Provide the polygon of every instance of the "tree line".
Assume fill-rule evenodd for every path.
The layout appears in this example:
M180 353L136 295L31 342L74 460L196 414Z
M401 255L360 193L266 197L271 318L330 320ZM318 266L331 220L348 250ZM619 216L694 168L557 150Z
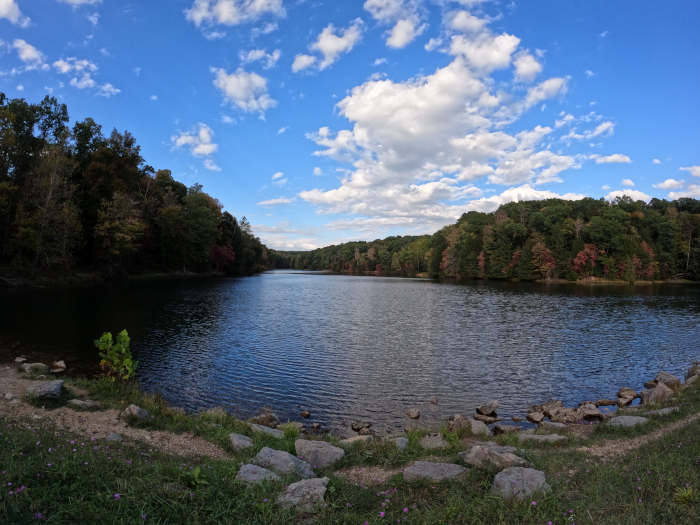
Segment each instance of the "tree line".
M100 270L110 279L139 274L172 270L200 272L216 270L234 274L255 273L274 267L275 252L268 250L254 234L245 216L239 220L226 211L218 200L204 192L199 183L188 187L176 180L168 169L156 170L145 162L135 138L127 131L120 133L115 129L107 136L91 117L70 126L67 106L48 96L39 103L30 103L22 99L9 99L0 92L0 266L31 277L71 271L80 268Z
M471 212L463 214L455 224L449 225L434 234L415 237L391 237L370 242L351 242L306 252L277 252L277 268L288 268L385 275L408 276L424 273L433 277L536 280L578 280L589 278L630 281L679 279L700 280L700 245L696 239L700 229L700 200L683 198L671 202L654 198L648 203L625 196L611 202L589 198L576 201L553 199L504 204L492 213Z

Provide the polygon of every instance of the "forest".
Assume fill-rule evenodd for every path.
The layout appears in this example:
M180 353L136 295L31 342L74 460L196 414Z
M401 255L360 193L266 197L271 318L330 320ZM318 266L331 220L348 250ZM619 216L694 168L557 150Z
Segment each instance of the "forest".
M146 163L135 138L127 131L120 133L115 129L107 136L91 117L70 126L67 106L48 96L39 103L30 103L22 99L9 99L0 92L0 276L14 275L34 279L85 271L97 272L109 279L120 279L133 275L172 271L203 272L217 271L235 274L255 273L274 267L274 252L267 249L255 235L245 216L239 220L226 211L218 200L204 192L199 183L188 187L174 179L169 169L155 169Z
M696 239L700 225L700 200L685 198L670 202L654 198L648 203L624 196L611 202L590 198L574 201L555 199L504 204L492 213L470 212L463 214L455 224L446 226L434 234L415 237L396 236L370 242L351 242L307 252L277 252L277 268L288 268L396 276L412 276L426 274L432 277L522 280L562 280L601 279L629 281L671 280L676 279L700 280L700 246Z

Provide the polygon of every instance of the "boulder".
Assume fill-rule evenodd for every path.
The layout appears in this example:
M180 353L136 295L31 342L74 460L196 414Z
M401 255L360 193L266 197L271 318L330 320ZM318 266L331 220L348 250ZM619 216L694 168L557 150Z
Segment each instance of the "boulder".
M618 407L623 407L628 406L633 402L635 398L633 397L618 397L617 402Z
M68 403L81 408L86 409L87 409L99 406L99 404L88 400L89 401L84 401L77 399L73 399L68 402Z
M542 405L532 405L531 408L526 411L526 413L539 412L543 412L543 409Z
M521 443L526 441L535 442L544 442L549 443L564 442L568 441L568 437L555 434L547 434L543 435L535 434L526 434L522 433L518 435L518 438Z
M664 383L660 382L656 388L647 390L643 390L640 394L641 399L643 404L654 404L672 398L674 394L673 390Z
M254 440L247 436L235 433L230 433L229 438L231 445L234 450L239 450L248 448L254 446Z
M440 481L446 479L453 479L458 477L467 472L467 468L462 466L450 463L438 463L423 461L417 461L412 465L404 470L404 480L408 482L423 478L433 481Z
M476 408L476 412L481 415L488 416L496 417L496 412L499 406L499 402L494 400L487 403Z
M15 396L12 393L8 392L4 394L4 398L9 401L13 400Z
M121 442L123 439L121 435L115 432L110 432L105 438L106 441L111 442Z
M456 431L462 428L468 428L473 435L483 435L492 436L492 432L489 430L487 425L482 421L469 419L456 413L453 417L447 419L449 430Z
M651 389L655 388L658 384L658 382L654 380L653 381L649 381L645 383L644 384L644 388L647 389Z
M66 369L65 361L61 360L53 363L51 369L51 373L60 373L65 371Z
M636 416L619 416L612 419L608 424L612 426L629 427L633 427L638 425L647 423L650 420L647 418Z
M506 453L515 454L520 451L515 447L499 445L497 442L491 441L486 442L482 442L474 444L477 446L484 446L497 453ZM520 452L522 452L521 448Z
M393 441L400 450L405 450L409 443L409 439L405 437L396 437L398 438L393 438L388 441Z
M495 417L482 415L480 414L474 414L473 417L475 420L480 421L488 425L501 421L504 421L504 418Z
M316 477L310 465L307 463L286 452L272 449L268 447L263 447L259 453L253 458L252 462L260 466L262 466L275 472L280 475L295 473L304 479Z
M638 397L636 392L634 389L627 387L621 387L618 391L617 397L620 398L620 397L624 398L631 397L634 399Z
M546 402L541 405L542 411L547 417L551 417L552 414L557 412L558 410L563 408L563 404L561 400L552 399Z
M249 419L248 422L256 425L265 426L273 428L280 424L280 420L274 413L270 412L266 412L264 413Z
M298 458L307 461L316 468L323 469L330 466L345 456L345 451L341 448L334 446L329 443L323 441L295 440L295 448Z
M372 423L370 422L365 422L356 420L351 423L351 427L353 431L358 432L362 429L365 428L369 429L372 425Z
M235 478L236 481L241 481L250 484L259 484L266 480L277 481L280 479L276 474L266 469L256 465L248 464L242 466Z
M447 447L449 444L442 434L436 433L432 433L434 434L429 434L421 438L420 443L422 447L429 449L441 449Z
M41 399L59 399L62 391L63 381L43 381L27 386L27 394L34 395Z
M526 421L522 418L513 416L511 419L514 422L523 422Z
M670 407L662 409L649 411L643 414L646 416L664 416L669 415L676 412L679 412L679 407Z
M550 416L550 421L558 423L569 423L581 420L585 417L582 409L578 408L573 408L569 409L559 409Z
M131 417L129 416L136 417L139 419L148 419L149 415L148 411L142 409L136 405L133 404L126 408L121 414L121 417L126 418Z
M14 362L19 364L23 363L27 361L27 359L22 357L19 357L15 358Z
M416 420L420 418L420 411L416 408L410 408L406 413L407 416L412 419Z
M275 429L265 426L252 423L248 423L249 428L250 428L255 432L259 432L267 434L272 436L276 438L280 438L284 437L284 432L280 430Z
M694 376L700 376L700 362L694 362L692 365L685 374L685 376L686 384L688 379Z
M604 399L600 399L595 402L596 406L600 407L601 406L615 406L618 402L614 400Z
M20 370L26 373L31 373L36 372L44 374L48 374L50 371L50 367L44 364L40 363L36 363L30 364L25 363L20 366Z
M509 452L497 452L489 447L475 445L470 447L465 451L458 454L464 463L476 468L486 470L496 469L501 470L505 468L517 466L522 467L534 467L531 463Z
M341 444L351 445L354 443L359 442L370 443L374 440L373 436L369 435L367 436L356 436L341 440Z
M531 412L526 415L526 419L531 422L534 423L538 423L544 420L544 413L540 412Z
M514 425L504 424L496 424L492 429L494 435L499 435L503 434L516 433L521 431L523 427Z
M360 435L364 436L368 436L373 434L373 432L370 428L366 427L362 427L364 428L361 428L356 432Z
M680 385L680 379L673 375L664 371L660 371L657 375L655 379L658 383L662 383L671 388Z
M697 381L700 376L700 375L694 375L685 380L685 385L687 385L688 386L693 384Z
M284 492L279 495L276 501L279 506L283 508L288 508L292 507L304 511L311 511L317 507L325 507L326 505L324 498L329 478L325 477L324 478L306 479L292 484L287 487Z
M547 491L550 487L546 482L545 473L531 468L515 467L510 467L502 471L495 476L491 490L491 494L505 498L516 498L522 500L530 500L537 491Z
M594 405L587 405L581 408L584 419L589 420L603 420L603 413Z
M308 419L311 415L311 414L308 410L304 410L300 412L300 414L303 418Z
M540 422L538 426L541 428L551 430L560 430L568 428L565 424L561 423L544 421Z

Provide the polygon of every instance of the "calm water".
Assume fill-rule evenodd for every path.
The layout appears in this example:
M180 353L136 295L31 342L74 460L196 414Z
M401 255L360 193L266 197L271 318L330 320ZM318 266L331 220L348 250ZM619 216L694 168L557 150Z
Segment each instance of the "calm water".
M365 418L386 426L403 426L405 410L417 405L422 411L421 421L435 421L458 412L472 414L476 405L494 398L501 402L500 416L522 416L529 405L555 396L568 403L613 396L621 385L639 388L661 369L679 373L700 356L700 286L673 285L641 286L589 286L474 282L459 284L423 280L344 276L278 271L248 278L157 282L75 289L0 289L0 361L8 361L21 354L38 358L63 357L72 371L92 372L98 360L92 342L104 332L128 328L138 358L140 383L149 391L160 391L173 405L193 410L221 405L242 414L270 405L280 417L297 419L300 408L312 411L312 420L329 424L352 418ZM437 408L427 402L432 396L440 399ZM9 347L15 341L23 345L10 351Z

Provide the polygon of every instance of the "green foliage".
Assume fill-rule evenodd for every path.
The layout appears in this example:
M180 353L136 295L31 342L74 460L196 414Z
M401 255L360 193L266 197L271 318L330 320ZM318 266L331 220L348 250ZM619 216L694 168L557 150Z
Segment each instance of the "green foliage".
M135 376L136 370L138 365L138 361L133 360L129 345L130 339L126 330L124 330L117 335L116 344L113 344L112 334L109 332L104 332L100 339L94 341L95 346L100 350L99 354L102 359L100 364L108 379L113 382L118 381L127 381Z
M195 470L185 472L182 477L182 481L189 486L191 486L196 489L203 488L204 485L210 485L202 475L201 477L201 470L199 466L198 466L193 469Z
M693 504L698 501L698 496L697 489L693 489L692 487L678 487L673 496L673 501L678 505L683 506Z

